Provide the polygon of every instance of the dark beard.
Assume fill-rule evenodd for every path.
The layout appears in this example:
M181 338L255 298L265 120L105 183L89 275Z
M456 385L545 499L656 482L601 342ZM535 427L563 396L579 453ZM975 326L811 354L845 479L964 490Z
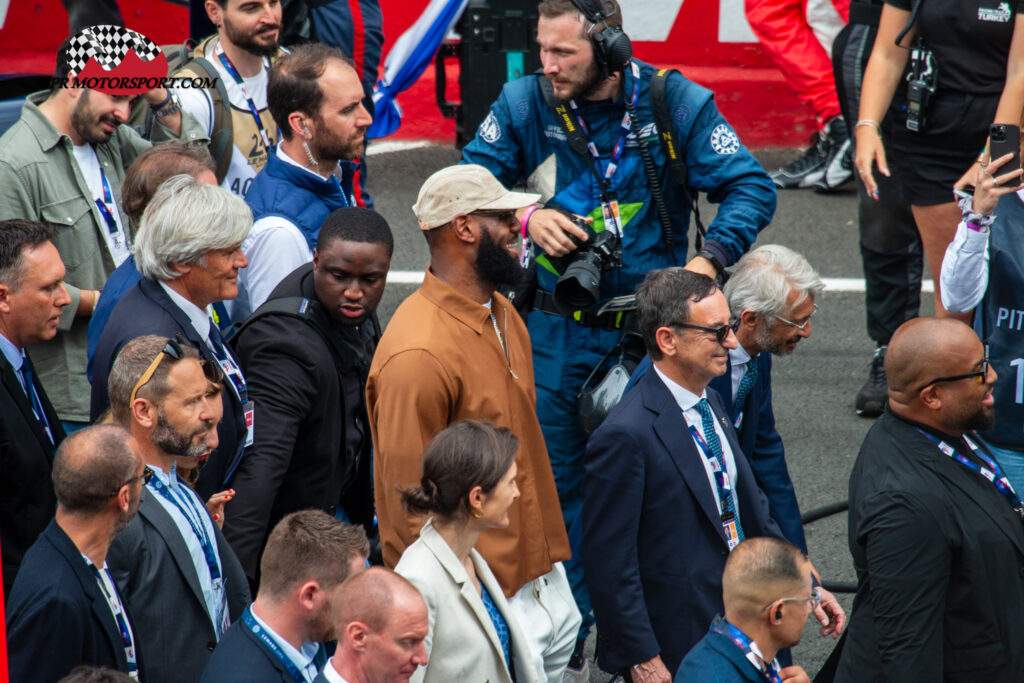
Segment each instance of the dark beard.
M209 431L210 426L190 434L186 434L176 431L170 424L165 413L162 408L158 410L158 419L157 426L152 435L152 441L160 450L169 455L180 457L200 457L206 452L206 439L194 443L194 437L205 432Z
M71 113L71 125L75 132L88 144L98 144L107 142L113 135L102 131L95 135L92 130L92 125L97 125L101 122L109 122L116 127L119 123L111 114L93 122L93 112L89 104L89 91L85 89Z
M604 80L601 75L601 70L595 61L590 64L585 74L583 81L573 88L566 100L574 100L589 99L601 86Z
M236 46L256 56L263 57L272 57L277 53L279 46L276 41L270 45L263 45L255 41L256 34L252 34L248 35L236 30L234 26L225 20L224 25L227 38ZM279 31L278 38L280 38L280 25L263 27L263 30L276 29Z
M977 411L972 414L964 416L960 421L959 427L963 432L980 431L984 431L992 428L995 423L995 418L994 411L988 409L984 406L979 406Z
M475 262L475 269L478 276L482 281L496 288L504 285L513 286L518 284L523 275L524 271L517 260L509 254L507 250L495 241L487 230L482 230L480 243Z

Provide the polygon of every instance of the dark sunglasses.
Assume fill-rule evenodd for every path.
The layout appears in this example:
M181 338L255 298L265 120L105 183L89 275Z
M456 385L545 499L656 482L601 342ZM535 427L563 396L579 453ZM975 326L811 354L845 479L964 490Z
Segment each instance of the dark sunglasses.
M714 335L716 342L722 346L728 337L730 332L734 331L736 325L736 321L730 321L729 323L716 327L710 327L681 322L677 322L671 323L672 326L703 331Z
M976 378L977 384L983 384L987 376L989 366L989 362L987 356L982 362L979 370L968 373L937 378L925 383L918 391L928 386L942 382L951 382L966 379Z

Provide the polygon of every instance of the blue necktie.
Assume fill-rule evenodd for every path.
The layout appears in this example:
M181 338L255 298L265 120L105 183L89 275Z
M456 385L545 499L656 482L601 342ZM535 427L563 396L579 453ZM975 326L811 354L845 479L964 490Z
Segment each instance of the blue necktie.
M758 370L756 358L752 358L748 361L746 369L737 389L732 406L731 416L734 423L735 423L743 409L745 401L758 378Z
M715 473L715 479L718 496L721 503L723 514L732 513L735 519L737 535L741 542L745 538L737 511L736 511L734 498L731 490L727 491L725 485L725 478L727 474L726 465L719 437L715 428L715 418L709 403L706 398L701 398L695 406L701 415L704 436L709 452L708 457L717 461L719 471Z
M29 399L33 412L40 426L47 437L52 446L54 443L53 435L40 400L34 386L34 374L32 371L31 364L25 356L21 369L22 378L24 383L27 398Z

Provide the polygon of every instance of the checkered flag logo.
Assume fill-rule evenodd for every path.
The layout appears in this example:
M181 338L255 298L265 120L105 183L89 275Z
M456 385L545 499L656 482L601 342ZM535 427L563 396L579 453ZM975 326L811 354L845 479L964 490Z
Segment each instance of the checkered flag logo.
M160 55L159 47L147 37L133 30L113 25L95 25L82 30L71 39L69 47L68 56L71 73L78 74L84 69L90 58L95 57L100 66L106 71L111 71L119 66L129 51L133 49L144 62L149 62Z

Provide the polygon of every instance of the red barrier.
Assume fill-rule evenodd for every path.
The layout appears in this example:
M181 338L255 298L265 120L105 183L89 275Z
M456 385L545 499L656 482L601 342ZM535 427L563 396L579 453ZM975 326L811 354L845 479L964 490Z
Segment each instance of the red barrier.
M637 57L654 64L677 68L690 78L714 91L720 110L732 122L745 142L753 148L802 146L814 128L813 113L795 97L760 46L748 34L740 0L622 0L626 30L633 36ZM59 0L11 0L0 33L0 72L45 73L52 72L55 51L67 32L67 17ZM436 140L446 142L454 140L454 121L442 118L435 103L435 81L432 66L414 86L398 97L406 116L395 138ZM127 25L161 44L180 42L188 32L187 9L157 0L120 0L120 8ZM385 55L402 33L418 18L429 0L382 0L384 17ZM448 79L451 88L457 88L457 65L450 65ZM451 99L458 99L458 93L450 92Z

